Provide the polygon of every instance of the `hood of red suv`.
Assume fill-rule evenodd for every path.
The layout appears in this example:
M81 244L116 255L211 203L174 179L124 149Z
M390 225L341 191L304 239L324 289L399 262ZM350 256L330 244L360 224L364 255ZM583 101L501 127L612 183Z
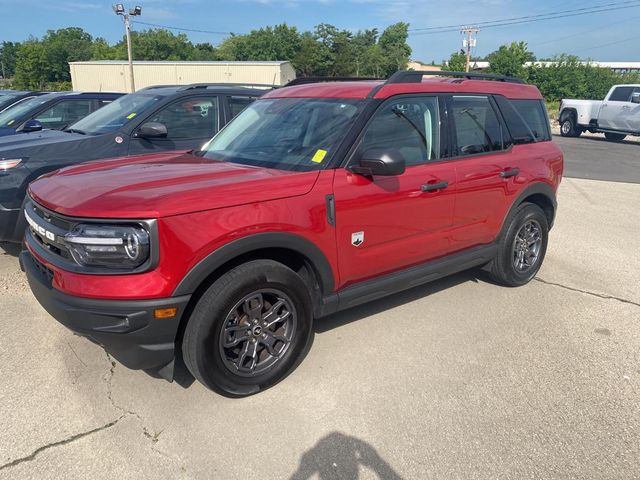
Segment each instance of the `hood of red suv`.
M30 195L39 203L49 209L68 216L99 218L155 218L304 195L310 191L318 176L318 172L295 172L253 167L207 159L184 152L169 152L165 153L93 162L66 168L41 177L30 185Z

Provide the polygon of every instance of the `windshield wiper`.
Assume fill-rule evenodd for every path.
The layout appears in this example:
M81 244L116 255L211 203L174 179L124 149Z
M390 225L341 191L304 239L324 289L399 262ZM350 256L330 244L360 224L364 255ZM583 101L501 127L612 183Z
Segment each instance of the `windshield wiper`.
M70 129L63 129L63 131L70 133L77 133L82 135L86 135L86 132L83 131L78 129L68 128Z

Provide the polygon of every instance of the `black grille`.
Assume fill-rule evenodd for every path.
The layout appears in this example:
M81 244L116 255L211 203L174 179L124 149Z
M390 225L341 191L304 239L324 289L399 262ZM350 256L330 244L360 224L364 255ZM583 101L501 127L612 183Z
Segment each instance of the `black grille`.
M40 246L57 257L69 261L72 259L69 251L64 241L64 236L73 229L75 223L46 209L30 200L25 207L25 214L29 216L28 220L30 237ZM34 228L33 221L38 228Z
M31 256L31 257L33 261L34 265L37 269L47 280L50 284L53 280L54 274L52 270L51 270L43 264L33 256Z

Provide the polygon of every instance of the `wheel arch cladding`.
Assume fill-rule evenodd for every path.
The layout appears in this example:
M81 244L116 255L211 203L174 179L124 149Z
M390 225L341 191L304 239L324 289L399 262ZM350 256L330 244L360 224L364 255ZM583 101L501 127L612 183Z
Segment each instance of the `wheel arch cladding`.
M552 187L545 183L540 182L531 185L521 192L513 203L507 215L503 224L502 231L508 226L507 219L510 219L519 206L525 203L531 203L540 207L544 212L548 222L549 230L553 225L557 207L557 203L555 197L555 193Z
M232 268L247 261L257 259L273 259L291 268L302 276L304 280L317 284L321 294L327 295L334 290L334 278L332 269L329 262L321 250L310 241L294 234L273 232L275 233L261 233L241 238L225 245L212 252L195 265L180 282L174 291L172 296L178 296L195 293L201 286L220 276Z
M577 120L577 110L574 108L566 108L561 111L561 112L559 116L559 120L561 123L565 119L569 117L573 117L576 122Z

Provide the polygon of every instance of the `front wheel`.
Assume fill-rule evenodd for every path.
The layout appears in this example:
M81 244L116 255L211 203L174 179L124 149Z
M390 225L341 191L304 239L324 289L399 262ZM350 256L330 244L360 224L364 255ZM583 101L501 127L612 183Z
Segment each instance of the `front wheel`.
M294 368L306 349L312 330L312 309L310 296L302 279L293 271L280 263L269 260L256 260L241 265L231 270L213 283L203 294L194 308L185 330L182 347L185 364L195 378L208 387L225 395L238 397L254 394L280 381Z
M578 126L577 126L573 115L568 115L560 122L560 130L561 136L566 137L578 137L582 133Z
M545 213L536 204L524 203L518 207L516 211L511 217L507 226L498 243L498 251L496 256L489 266L489 271L493 280L500 284L507 286L521 286L532 280L540 269L546 252L548 240L548 223Z
M626 135L624 134L607 132L604 134L606 139L610 141L621 141L625 139Z

